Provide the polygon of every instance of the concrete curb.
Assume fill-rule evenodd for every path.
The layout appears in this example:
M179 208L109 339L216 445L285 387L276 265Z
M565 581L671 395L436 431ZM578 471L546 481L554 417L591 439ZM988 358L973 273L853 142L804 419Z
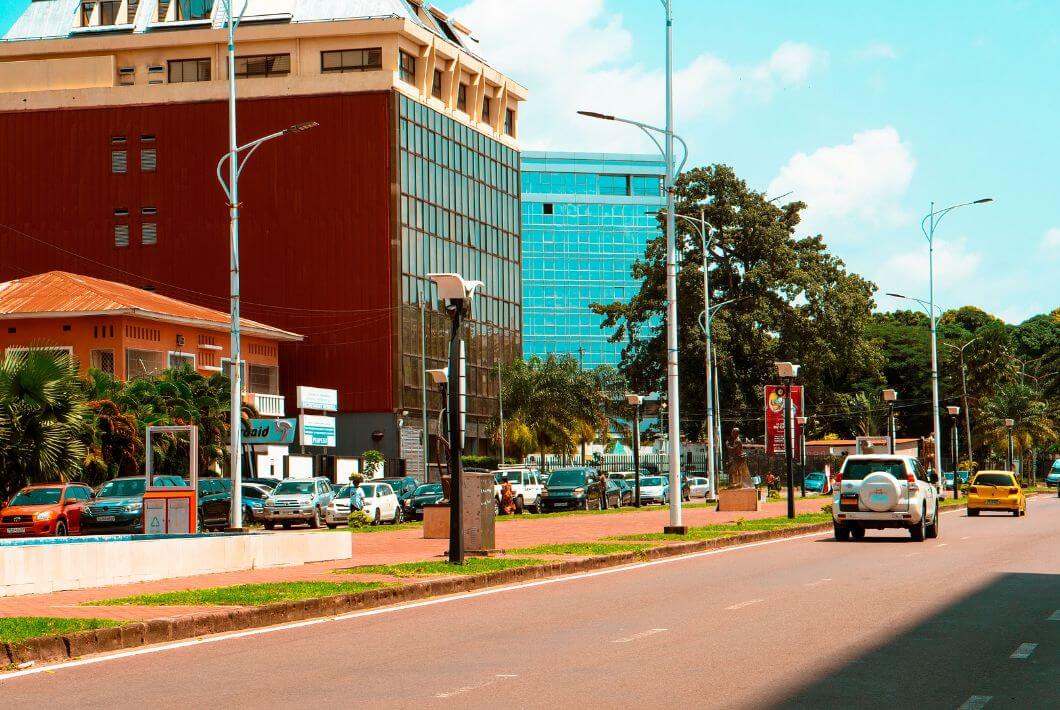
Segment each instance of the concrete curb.
M192 638L225 632L276 625L313 618L325 618L355 611L558 576L580 573L645 561L661 559L832 530L830 522L792 528L739 533L730 537L667 544L637 552L627 552L504 570L480 575L437 578L352 594L157 619L102 629L32 639L16 644L0 643L0 668L30 662L60 662L88 655Z

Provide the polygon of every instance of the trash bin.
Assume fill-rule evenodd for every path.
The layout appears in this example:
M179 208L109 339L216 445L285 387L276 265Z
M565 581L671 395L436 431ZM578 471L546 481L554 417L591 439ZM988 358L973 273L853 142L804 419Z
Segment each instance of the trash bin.
M495 551L495 518L494 495L494 475L489 473L463 472L461 494L465 552L469 554L480 554Z

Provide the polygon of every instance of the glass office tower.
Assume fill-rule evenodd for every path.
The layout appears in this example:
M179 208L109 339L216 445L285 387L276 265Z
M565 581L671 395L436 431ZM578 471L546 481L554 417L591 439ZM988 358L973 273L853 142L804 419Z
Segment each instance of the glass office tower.
M522 152L523 357L570 354L581 359L586 369L606 364L618 366L623 344L607 342L610 332L600 329L602 319L588 308L594 302L628 301L641 287L631 274L633 261L643 258L647 242L659 234L658 221L652 213L666 206L662 187L665 165L660 157L647 155L543 152Z

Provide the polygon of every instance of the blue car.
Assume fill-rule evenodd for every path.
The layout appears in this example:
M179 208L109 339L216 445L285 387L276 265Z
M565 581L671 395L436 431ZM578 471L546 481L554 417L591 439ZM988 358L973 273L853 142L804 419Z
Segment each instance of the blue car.
M806 493L823 493L827 490L828 479L826 473L819 471L806 473L804 484Z
M1045 479L1045 485L1049 487L1056 487L1060 486L1060 460L1056 460L1053 464Z

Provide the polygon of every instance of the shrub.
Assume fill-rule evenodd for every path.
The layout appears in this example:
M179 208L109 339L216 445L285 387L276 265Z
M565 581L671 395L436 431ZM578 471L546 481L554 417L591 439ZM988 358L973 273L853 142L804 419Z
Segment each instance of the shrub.
M499 461L498 456L483 455L467 455L460 458L464 468L472 468L497 469Z
M373 522L372 518L363 510L351 511L349 518L349 527L354 528L361 528L371 526Z
M831 515L833 512L833 503L828 503L821 506L821 513Z

